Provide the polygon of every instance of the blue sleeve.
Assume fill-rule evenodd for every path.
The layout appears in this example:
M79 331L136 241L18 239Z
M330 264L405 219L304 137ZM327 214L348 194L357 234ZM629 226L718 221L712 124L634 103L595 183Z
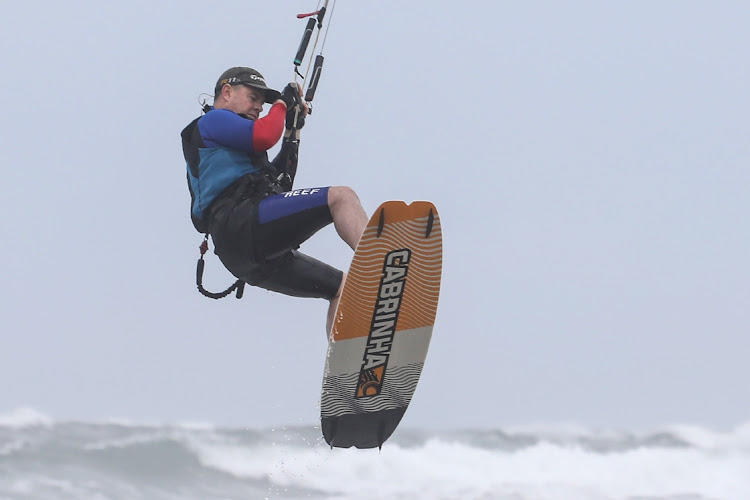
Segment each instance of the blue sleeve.
M229 110L223 109L214 109L210 111L198 121L198 128L204 143L208 147L226 146L235 149L252 153L254 150L252 146L253 138L254 121L243 117Z

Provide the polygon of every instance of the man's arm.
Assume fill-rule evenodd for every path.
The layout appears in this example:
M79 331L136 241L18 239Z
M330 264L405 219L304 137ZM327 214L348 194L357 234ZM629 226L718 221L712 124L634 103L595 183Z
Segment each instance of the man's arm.
M284 102L277 102L271 108L266 116L254 121L239 115L230 110L220 109L215 109L209 112L199 120L198 125L206 147L224 146L250 153L266 151L279 141L284 130L284 124L286 113L286 108Z
M279 182L284 191L288 191L292 189L293 184L297 169L298 162L299 140L299 132L296 132L296 140L287 135L283 140L280 151L271 163L277 172L282 176Z
M300 130L304 125L305 116L308 114L308 108L306 104L301 98L301 89L295 84L289 84L283 89L282 98L287 103L286 120L286 127L280 152L272 162L273 166L279 174L281 174L280 184L285 191L291 190L292 188L297 169L298 161Z

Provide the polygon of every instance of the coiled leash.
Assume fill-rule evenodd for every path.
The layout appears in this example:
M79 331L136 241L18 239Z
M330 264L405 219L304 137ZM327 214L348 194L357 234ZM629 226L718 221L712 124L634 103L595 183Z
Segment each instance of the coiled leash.
M239 299L243 297L245 282L239 279L232 285L224 291L217 293L210 292L205 289L202 284L204 267L205 265L204 256L208 249L208 241L209 235L206 234L203 242L200 246L200 257L197 263L196 278L197 287L201 294L212 299L222 299L236 290L236 298Z

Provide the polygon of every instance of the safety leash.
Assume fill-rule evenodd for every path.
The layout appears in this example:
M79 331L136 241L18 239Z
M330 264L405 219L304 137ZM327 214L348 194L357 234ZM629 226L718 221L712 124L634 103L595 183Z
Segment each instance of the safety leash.
M205 265L204 256L208 249L208 234L206 234L203 242L200 246L200 257L197 263L196 278L197 287L201 294L212 299L219 299L224 298L236 290L236 298L239 299L243 296L245 282L239 279L231 286L222 292L218 293L209 292L202 285L204 267Z

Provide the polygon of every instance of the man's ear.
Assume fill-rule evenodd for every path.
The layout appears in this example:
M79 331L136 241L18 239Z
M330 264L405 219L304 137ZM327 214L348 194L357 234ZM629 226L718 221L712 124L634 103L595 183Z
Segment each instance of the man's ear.
M227 84L224 84L221 90L221 95L225 98L223 99L229 100L231 96L233 90L231 85Z

